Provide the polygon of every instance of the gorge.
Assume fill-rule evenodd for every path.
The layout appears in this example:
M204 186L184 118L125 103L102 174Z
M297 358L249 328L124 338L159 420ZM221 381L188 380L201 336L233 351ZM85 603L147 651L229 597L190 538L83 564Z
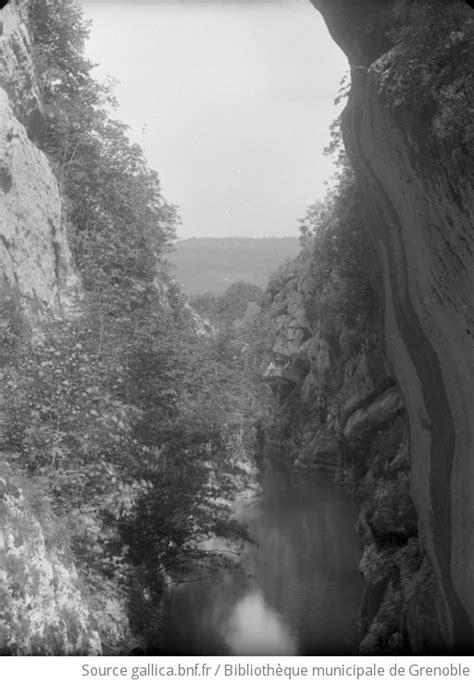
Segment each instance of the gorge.
M337 529L352 550L339 570L349 575L347 652L367 654L472 654L474 615L473 561L474 507L472 467L474 386L473 75L473 14L466 0L311 0L350 62L351 87L341 126L349 164L341 170L337 189L323 210L309 211L302 223L301 253L273 276L255 314L239 310L214 344L168 274L166 256L177 220L174 208L163 199L157 177L104 108L112 94L93 81L83 50L86 31L71 1L11 0L0 14L0 420L0 653L13 655L123 653L164 647L160 615L166 582L195 565L202 570L210 559L200 552L203 540L218 536L248 540L225 506L247 488L248 471L240 466L252 452L271 470L277 464L291 475L326 472L313 491L319 502L295 517L312 561L302 567L296 590L310 591L316 543L329 544L330 532L316 534L330 477L343 487L359 500L357 527L363 549L359 569L365 583L359 612L355 607L361 588L355 579L358 550L345 514ZM345 556L335 540L333 561ZM231 573L224 555L219 573ZM293 519L282 513L280 530ZM265 587L285 580L276 574ZM340 501L351 507L347 492ZM351 629L360 618L360 633Z

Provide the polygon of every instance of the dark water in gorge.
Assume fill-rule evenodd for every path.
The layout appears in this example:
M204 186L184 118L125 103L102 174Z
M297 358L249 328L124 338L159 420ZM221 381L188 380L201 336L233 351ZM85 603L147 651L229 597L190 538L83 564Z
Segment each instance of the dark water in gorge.
M210 579L184 584L170 590L165 602L165 653L178 655L305 655L350 654L356 651L358 643L358 613L361 601L362 583L357 569L361 551L355 527L357 508L351 496L325 476L305 476L284 472L271 465L266 473L262 496L240 502L237 509L239 519L247 524L255 545L246 545L243 554L243 565L250 578L241 572L225 569Z

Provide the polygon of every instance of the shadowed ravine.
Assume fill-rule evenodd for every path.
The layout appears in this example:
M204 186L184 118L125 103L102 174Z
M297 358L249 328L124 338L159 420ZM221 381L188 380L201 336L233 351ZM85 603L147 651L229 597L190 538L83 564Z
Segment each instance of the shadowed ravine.
M267 473L262 496L239 505L239 518L248 524L250 533L258 544L247 546L244 557L244 571L250 575L224 570L214 578L182 585L170 591L166 601L165 622L167 626L164 649L167 654L297 655L355 653L359 642L358 615L363 586L358 571L360 545L355 529L356 505L349 495L320 474L309 480L300 476L283 473L273 466Z

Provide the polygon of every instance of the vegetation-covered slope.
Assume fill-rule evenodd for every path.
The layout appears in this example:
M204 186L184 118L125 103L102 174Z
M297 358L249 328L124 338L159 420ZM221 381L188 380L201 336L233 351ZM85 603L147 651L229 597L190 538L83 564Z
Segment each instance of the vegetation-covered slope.
M194 238L179 240L175 245L174 252L169 256L176 269L174 274L188 295L196 295L208 292L220 294L233 282L244 281L261 287L265 286L271 273L286 260L295 257L298 251L298 238L245 238L233 237L231 238Z
M41 498L52 526L56 527L81 578L83 609L90 629L108 651L125 652L136 642L153 651L160 650L160 600L164 585L223 558L204 551L201 542L212 535L235 537L243 532L230 518L228 502L246 480L236 461L255 438L242 363L236 349L230 353L225 342L203 333L180 291L169 276L166 255L173 239L177 213L162 196L157 175L148 168L140 148L128 141L126 127L109 115L114 97L109 87L95 81L83 50L88 30L78 5L71 0L30 0L9 6L19 30L2 43L5 51L17 40L26 40L24 58L33 61L29 87L37 94L35 137L30 150L44 161L28 182L40 192L43 169L57 178L58 230L66 231L80 282L79 293L66 313L54 308L45 301L34 316L22 293L9 290L2 301L2 455L11 485L26 478L30 499ZM20 588L20 604L2 620L2 653L96 652L98 640L82 638L65 642L55 634L64 628L62 619L39 600L38 611L51 616L42 637L21 613L35 592L19 566L13 580ZM7 542L7 557L19 552L14 538ZM3 525L8 525L14 510L3 510ZM40 538L29 541L29 548L42 550ZM21 116L15 90L9 96ZM13 637L19 630L25 634L21 642ZM46 278L43 287L55 295ZM24 223L18 229L28 239ZM5 601L14 601L6 589Z

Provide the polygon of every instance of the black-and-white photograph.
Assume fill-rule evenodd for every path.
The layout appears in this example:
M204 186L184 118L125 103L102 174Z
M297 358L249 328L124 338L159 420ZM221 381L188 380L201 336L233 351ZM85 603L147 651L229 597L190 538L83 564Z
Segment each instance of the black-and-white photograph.
M8 0L0 11L0 656L269 656L457 656L474 655L474 0Z

